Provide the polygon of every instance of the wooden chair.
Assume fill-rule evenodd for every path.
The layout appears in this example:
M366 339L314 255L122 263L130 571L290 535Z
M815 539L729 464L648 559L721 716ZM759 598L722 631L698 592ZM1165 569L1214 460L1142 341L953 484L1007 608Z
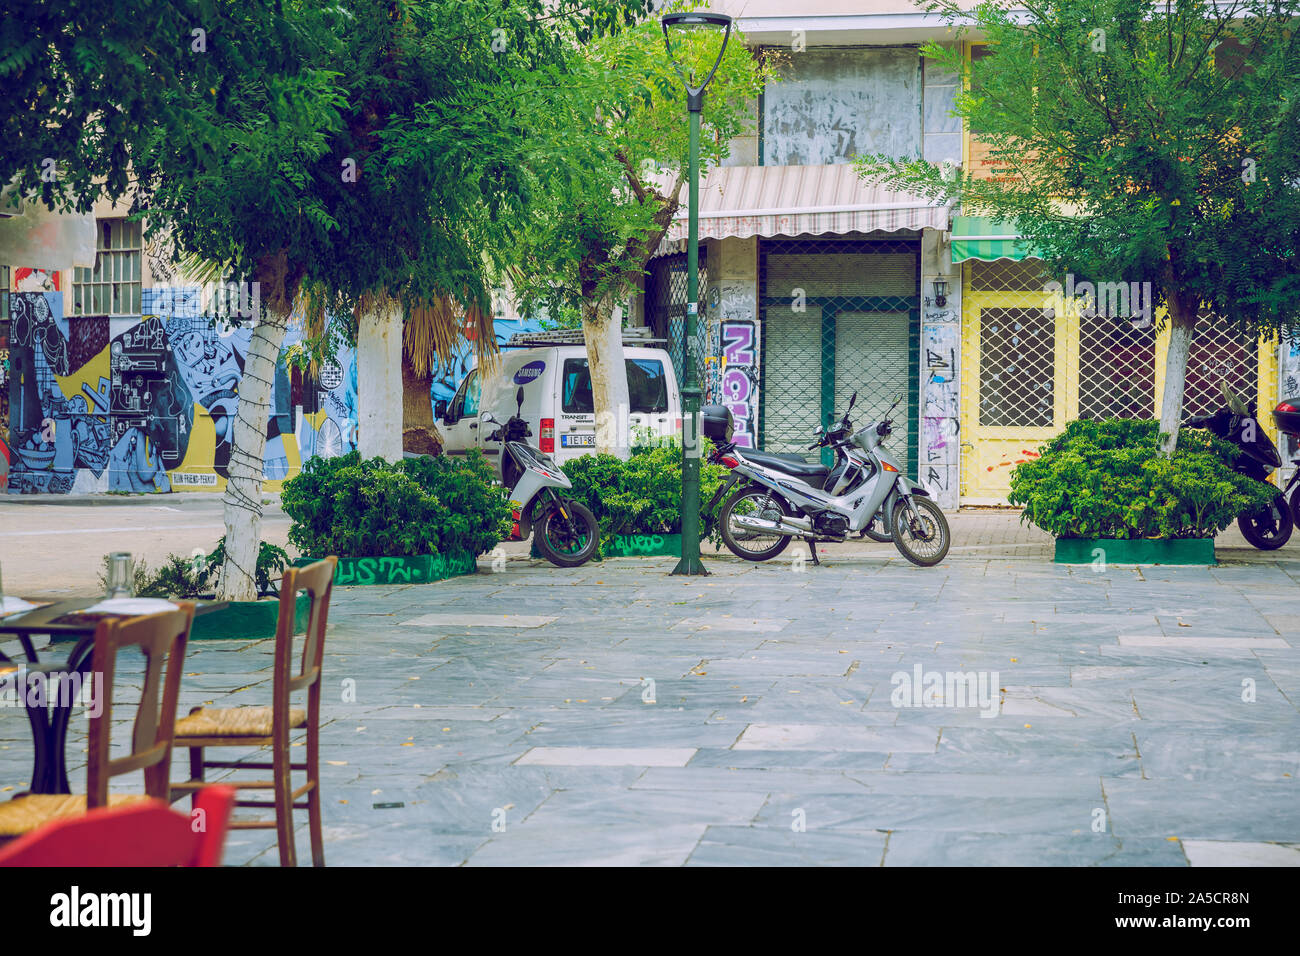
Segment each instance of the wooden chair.
M190 749L190 780L172 784L172 801L203 786L207 769L272 770L271 780L222 781L239 789L274 790L274 801L236 800L236 807L274 808L275 821L230 821L231 829L276 828L281 866L296 866L293 809L308 810L313 865L323 867L322 812L319 782L319 742L321 667L328 609L337 558L329 557L305 567L286 569L281 581L271 705L228 708L196 708L176 723L176 747ZM271 748L271 762L206 761L203 750L210 747ZM306 590L310 599L310 611L298 672L292 673L297 591ZM306 755L303 763L291 763L289 731L306 728ZM307 689L307 711L290 707L290 693ZM296 789L292 787L291 770L306 771L306 781Z
M147 799L131 805L93 809L80 816L51 822L0 849L0 867L160 867L167 866L212 867L220 865L226 829L236 790L228 786L212 785L198 793L196 810L189 815L175 812L162 801Z
M90 719L87 794L25 794L0 804L0 841L26 834L52 820L80 816L90 810L153 798L168 799L173 735L184 654L194 614L194 604L178 601L178 610L131 618L106 618L97 623L90 674L102 681L98 689L103 702L98 715ZM146 663L132 734L130 754L113 760L110 756L114 678L119 650L138 645ZM146 795L107 793L110 778L143 769Z

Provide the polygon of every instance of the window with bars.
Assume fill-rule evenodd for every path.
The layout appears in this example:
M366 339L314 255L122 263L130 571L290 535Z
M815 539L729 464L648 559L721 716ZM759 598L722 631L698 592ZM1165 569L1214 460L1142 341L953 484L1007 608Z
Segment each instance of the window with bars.
M97 225L97 251L95 268L91 269L80 267L75 268L72 292L74 315L141 315L142 223L120 218L98 220Z
M1012 426L1051 427L1054 421L1055 359L1055 319L1040 308L993 308L981 309L980 321L979 421L982 426Z
M1155 418L1155 367L1156 333L1153 324L1137 327L1130 319L1108 317L1099 312L1082 315L1080 322L1078 414L1080 418Z
M1001 259L991 262L973 260L970 281L971 292L993 291L1016 292L1043 292L1048 281L1043 262L1036 259L1026 259L1020 260Z
M1255 337L1241 334L1227 318L1203 309L1199 312L1188 357L1184 392L1183 421L1192 416L1211 414L1225 406L1223 387L1248 403L1257 398L1259 350Z
M665 348L671 356L679 384L684 381L684 369L682 352L687 301L688 279L686 254L673 254L652 259L648 271L645 295L645 322L652 330L654 337L668 340ZM704 370L700 366L701 358L707 351L704 340L707 333L707 317L704 304L707 300L708 278L706 251L702 244L699 251L698 270L698 295L701 305L697 321L696 378L702 382Z

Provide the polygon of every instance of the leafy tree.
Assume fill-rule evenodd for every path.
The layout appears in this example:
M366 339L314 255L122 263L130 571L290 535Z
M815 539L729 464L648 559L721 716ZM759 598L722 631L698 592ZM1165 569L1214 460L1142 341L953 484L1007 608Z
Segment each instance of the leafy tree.
M281 96L253 80L231 77L226 100L201 101L193 111L196 124L213 128L221 139L222 164L207 164L196 176L185 142L159 133L134 158L140 187L136 198L182 253L196 255L259 284L261 306L245 368L226 491L227 558L219 591L226 598L253 596L266 420L273 370L291 312L296 308L318 329L325 314L350 314L357 331L361 375L395 374L392 346L399 343L403 317L432 315L438 347L448 353L464 327L434 305L452 296L479 316L486 316L483 250L500 231L499 220L527 199L524 183L505 159L515 152L520 131L509 119L508 84L522 69L563 59L571 45L618 24L619 5L525 0L503 4L484 0L358 0L327 7L302 4L285 8L299 44L279 46L281 60L328 82L326 99L315 113L290 92ZM364 450L400 457L400 418L393 413L397 397L374 387L363 386L360 438ZM489 323L480 318L479 346L494 347Z
M658 21L649 21L625 32L590 43L569 70L538 71L533 78L536 132L519 164L534 187L533 214L520 228L510 280L528 310L543 305L551 315L580 314L589 361L597 422L597 452L627 455L626 427L608 427L626 417L628 391L622 345L620 307L639 286L648 266L684 200L689 128L682 82L666 52ZM706 95L701 142L701 175L727 158L730 140L752 126L750 106L774 71L745 47L743 38L734 33ZM717 57L720 36L701 37L684 52L689 67L706 71Z
M30 184L41 183L39 161L50 154L70 165L68 194L42 185L47 203L88 208L92 199L132 194L136 215L148 214L149 235L170 242L176 257L208 261L212 269L256 283L260 305L244 370L226 490L226 559L219 591L224 598L254 597L267 414L274 368L291 312L297 308L318 331L324 314L349 313L364 337L367 323L391 339L401 335L394 322L449 295L467 306L486 303L483 246L527 197L526 183L510 161L519 148L509 100L521 71L564 61L573 47L629 22L649 4L608 0L348 0L327 6L299 0L131 0L111 6L66 0L46 5L48 16L20 24L35 34L5 48L0 75L16 82L3 168ZM362 440L371 441L392 407L378 409ZM12 18L4 18L6 37L18 39ZM490 349L491 334L477 338Z
M923 53L968 78L971 91L958 97L955 111L989 149L992 177L968 169L956 173L916 159L864 158L859 169L870 179L961 203L965 212L990 214L1011 222L1038 247L1051 270L1103 282L1152 282L1154 306L1165 305L1170 333L1160 419L1163 452L1172 452L1178 439L1188 354L1200 309L1207 308L1233 319L1246 334L1293 331L1300 320L1300 37L1297 0L1174 0L1159 5L1137 0L987 0L969 12L949 0L924 2L960 30L980 29L992 54L963 65L959 52L930 42Z

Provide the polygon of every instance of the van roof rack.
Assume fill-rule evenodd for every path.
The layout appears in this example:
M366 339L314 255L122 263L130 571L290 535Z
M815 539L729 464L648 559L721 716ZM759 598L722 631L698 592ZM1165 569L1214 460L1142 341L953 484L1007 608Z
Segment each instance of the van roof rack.
M549 346L560 345L585 345L584 332L580 329L560 329L547 331L519 332L514 334L505 342L505 347ZM652 337L652 329L645 327L636 327L622 330L623 345L641 346L659 343L667 343L666 339Z

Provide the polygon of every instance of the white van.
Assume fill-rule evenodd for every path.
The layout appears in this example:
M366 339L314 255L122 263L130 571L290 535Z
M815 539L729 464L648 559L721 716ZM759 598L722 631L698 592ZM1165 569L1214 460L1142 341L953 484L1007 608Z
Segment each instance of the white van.
M450 402L439 401L434 411L446 454L463 454L467 448L480 447L499 466L500 443L485 440L495 427L480 422L481 413L489 410L502 423L516 413L516 394L522 385L524 396L521 417L529 423L533 435L526 441L552 456L557 464L595 451L596 427L591 383L585 346L576 343L502 351L496 371L484 377L477 368L468 373ZM681 395L670 356L664 349L634 346L624 346L630 403L627 442L630 446L647 425L655 436L666 437L681 434Z

